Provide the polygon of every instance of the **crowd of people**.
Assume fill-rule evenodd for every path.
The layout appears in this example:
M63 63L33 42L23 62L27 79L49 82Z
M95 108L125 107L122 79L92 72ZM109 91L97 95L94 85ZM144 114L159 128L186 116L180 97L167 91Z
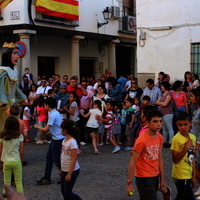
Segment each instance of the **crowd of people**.
M200 181L200 139L199 135L200 125L199 117L200 107L200 91L198 75L193 75L189 71L185 72L184 81L178 80L171 84L169 74L159 72L157 83L152 79L147 79L145 89L139 88L138 79L131 73L126 77L121 74L117 80L108 69L96 82L93 77L83 77L80 81L76 75L70 78L65 74L62 78L57 73L50 77L38 76L38 81L34 83L34 75L26 68L19 87L22 93L20 99L24 104L7 106L5 123L0 135L0 147L1 167L4 173L4 184L11 185L13 172L17 191L23 194L22 175L22 166L24 154L24 142L30 142L29 135L32 126L38 130L35 138L36 144L41 145L49 142L44 176L36 183L40 185L50 184L53 162L59 170L62 194L64 199L74 199L81 200L80 196L72 192L73 187L79 174L79 165L76 156L82 152L81 146L91 142L94 149L92 153L99 155L101 146L110 143L113 147L112 153L116 153L123 148L132 155L129 165L127 185L127 194L131 197L134 193L132 178L134 174L141 200L151 199L155 200L157 190L162 191L164 200L170 199L171 188L165 185L164 178L162 152L162 146L172 149L173 165L172 176L175 182L178 192L176 200L183 199L200 199L200 189L193 195L191 184L195 185L196 180ZM13 47L11 54L17 57L17 47ZM12 164L15 170L10 170ZM28 102L23 100L27 97ZM15 118L20 114L20 118Z

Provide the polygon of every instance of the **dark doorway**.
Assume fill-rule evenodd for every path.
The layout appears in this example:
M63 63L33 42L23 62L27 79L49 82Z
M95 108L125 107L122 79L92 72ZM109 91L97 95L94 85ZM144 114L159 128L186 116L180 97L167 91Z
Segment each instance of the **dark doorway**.
M126 77L129 73L130 75L131 69L131 47L125 47L120 46L116 47L116 74L118 79L119 75L120 74L121 74L125 76Z
M55 72L55 58L53 57L38 57L38 75L43 76L41 75L45 75L47 79L52 76Z
M82 77L90 77L92 76L93 78L94 74L95 60L93 59L80 59L80 77L82 80Z

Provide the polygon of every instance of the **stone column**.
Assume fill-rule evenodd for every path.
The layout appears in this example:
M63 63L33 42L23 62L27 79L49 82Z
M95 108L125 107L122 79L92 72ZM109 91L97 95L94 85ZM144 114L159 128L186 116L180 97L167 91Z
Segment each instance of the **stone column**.
M117 40L113 40L109 43L108 52L108 68L112 73L113 77L116 77L116 50L115 52L116 48L115 48L117 43L120 43L120 40L116 39Z
M79 43L80 39L84 39L84 36L75 35L71 40L71 76L75 75L77 76L79 81L80 81L80 73L79 58Z
M13 32L14 34L18 34L20 38L20 41L24 43L26 47L26 51L24 55L20 60L21 65L21 69L19 69L19 73L20 77L23 75L25 68L29 68L31 73L31 63L30 59L31 61L30 52L30 37L32 34L36 34L36 31L34 30L20 29L22 30L14 30Z

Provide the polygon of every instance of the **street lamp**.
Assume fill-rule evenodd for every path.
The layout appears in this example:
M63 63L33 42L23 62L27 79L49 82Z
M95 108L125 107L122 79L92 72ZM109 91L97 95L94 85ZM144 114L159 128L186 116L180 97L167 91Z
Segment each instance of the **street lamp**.
M106 9L104 9L103 13L102 11L105 21L107 22L101 23L97 22L97 27L98 29L104 25L108 24L109 19L110 20L112 13L112 11L108 8L110 7L106 7Z

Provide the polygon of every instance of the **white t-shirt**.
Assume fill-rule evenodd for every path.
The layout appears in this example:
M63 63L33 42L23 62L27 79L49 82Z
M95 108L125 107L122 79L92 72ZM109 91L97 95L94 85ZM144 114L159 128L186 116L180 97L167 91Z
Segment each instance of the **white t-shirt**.
M96 115L100 115L101 117L102 113L99 109L90 109L89 112L90 112L90 116L86 125L88 127L94 128L98 128L99 126L98 120L96 119Z
M30 108L26 106L24 109L25 112L26 110L26 114L30 115L31 114L30 109ZM23 114L23 120L30 120L30 117Z
M37 88L36 94L47 94L49 89L53 89L49 86L43 87L41 86Z
M62 143L62 147L61 160L61 170L65 172L68 172L70 168L70 164L72 159L71 154L71 150L74 149L78 149L78 146L76 140L73 138L72 138L69 140L64 139ZM80 167L78 162L76 159L76 163L75 166L74 171L79 169Z
M70 120L73 120L75 122L81 119L77 116L79 115L79 111L77 103L75 101L71 103L70 107L70 111L73 109L71 108L75 108L74 115L71 115L70 113Z

